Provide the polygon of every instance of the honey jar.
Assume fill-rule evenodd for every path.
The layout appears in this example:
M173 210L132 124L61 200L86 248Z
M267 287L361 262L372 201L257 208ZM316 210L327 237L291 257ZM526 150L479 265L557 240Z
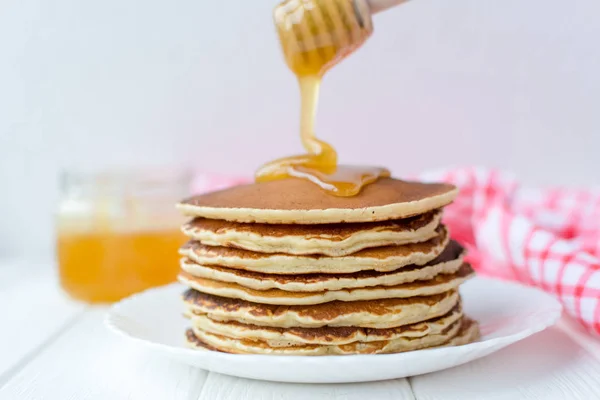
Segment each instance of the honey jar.
M80 173L66 172L61 178L61 196L56 217L57 254L60 283L65 292L76 299L92 303L112 302L146 289L175 281L179 268L178 249L185 240L179 229L182 222L173 205L180 199L188 195L191 173L184 171L147 171L112 171L97 173Z

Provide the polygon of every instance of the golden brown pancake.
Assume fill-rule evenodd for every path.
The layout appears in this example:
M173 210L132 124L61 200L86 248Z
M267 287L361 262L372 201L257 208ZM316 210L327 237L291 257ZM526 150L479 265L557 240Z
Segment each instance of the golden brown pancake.
M444 334L448 339L437 345L431 345L437 338L426 337L426 341L421 338L415 338L413 344L406 340L399 339L403 345L398 344L394 345L387 342L375 342L377 346L360 346L360 342L343 346L332 346L340 349L320 349L316 346L298 346L291 348L279 348L269 349L264 342L246 340L235 346L237 340L221 336L212 335L208 341L215 341L216 347L211 346L197 336L193 329L187 329L186 334L186 339L188 346L196 349L234 353L244 353L290 355L295 355L362 354L372 354L369 350L381 349L387 346L388 350L395 347L394 352L400 352L428 348L455 346L463 345L477 341L480 336L479 325L468 317L463 317L459 327L454 336L451 327ZM359 350L352 354L352 350Z
M313 328L327 326L386 328L401 326L439 317L449 312L459 302L459 295L455 289L438 295L403 298L348 302L338 301L314 305L302 306L284 306L254 303L242 300L216 296L189 289L184 293L183 298L186 310L186 315L193 320L198 315L206 315L214 320L225 321L235 321L255 325L287 328L292 327L302 327Z
M196 218L183 226L182 230L185 235L206 245L232 247L264 253L281 253L301 255L306 254L322 254L332 256L341 256L354 253L365 248L423 242L437 236L436 230L441 220L441 210L438 210L401 220L393 220L380 222L313 225L283 224L251 224L203 218Z
M439 334L462 317L462 311L459 303L449 313L443 316L418 323L391 328L380 329L356 327L333 327L305 328L297 327L283 328L267 327L242 323L235 321L217 321L205 316L196 316L193 322L193 327L209 333L240 339L265 341L270 347L281 347L296 346L305 344L340 345L355 342L368 342L397 339L402 337L413 338Z
M196 277L235 283L256 290L278 289L295 292L310 292L374 286L390 286L422 280L429 280L440 274L451 274L456 273L463 263L464 250L458 243L451 241L444 251L437 258L422 266L412 265L404 267L394 271L383 272L368 270L347 274L305 274L299 275L267 274L218 266L202 266L186 258L181 260L182 270Z
M449 235L445 226L441 226L436 229L439 235L425 242L365 249L347 256L333 257L318 255L295 256L281 253L265 254L239 249L211 246L206 246L194 241L189 242L180 249L180 254L192 260L198 264L207 266L213 265L271 274L295 274L328 273L332 274L351 273L364 270L391 271L410 265L424 265L440 255L449 242Z
M377 354L396 353L443 345L459 334L462 324L462 319L455 322L438 334L427 335L422 337L401 337L389 340L366 342L359 341L340 345L328 345L310 344L281 347L272 347L266 341L234 338L207 332L197 328L192 328L193 335L201 342L205 343L212 347L224 352L243 354L297 355L310 356L362 354ZM195 341L188 335L188 344L192 345Z
M456 336L440 346L436 347L440 347L457 346L464 345L475 342L479 340L481 336L480 330L478 322L466 316L462 318L461 326Z
M379 286L338 290L334 291L306 292L289 292L278 289L256 290L239 285L235 283L217 281L209 279L195 277L183 271L179 274L179 281L189 287L202 292L224 297L236 298L257 303L281 305L302 305L319 304L337 300L344 301L352 301L371 300L387 298L404 298L416 296L427 296L442 293L454 289L473 276L474 272L469 264L464 263L455 274L448 274L438 275L431 280L414 282L391 286Z
M452 202L457 193L456 186L442 183L425 183L404 181L391 178L383 178L365 187L358 195L351 197L338 197L330 195L311 182L300 179L289 179L242 185L189 198L180 203L178 207L185 215L215 219L249 223L290 224L320 224L380 221L406 218L440 208Z

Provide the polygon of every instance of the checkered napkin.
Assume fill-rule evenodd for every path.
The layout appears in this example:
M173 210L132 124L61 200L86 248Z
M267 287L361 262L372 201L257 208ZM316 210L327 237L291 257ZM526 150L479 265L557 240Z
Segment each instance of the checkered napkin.
M480 274L518 281L541 289L557 297L564 307L565 311L578 321L589 331L600 335L600 190L582 190L559 188L536 189L520 187L517 181L509 175L482 168L467 167L426 172L412 177L424 181L442 181L456 184L461 190L453 204L445 209L444 222L449 227L453 237L469 249L468 260ZM246 182L249 178L199 174L194 183L194 192L215 190Z

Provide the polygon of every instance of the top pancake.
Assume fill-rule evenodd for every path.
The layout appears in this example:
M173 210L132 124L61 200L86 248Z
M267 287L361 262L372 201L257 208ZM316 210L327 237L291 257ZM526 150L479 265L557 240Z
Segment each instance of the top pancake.
M404 181L391 178L384 178L368 185L357 195L352 197L338 197L327 193L313 183L300 179L289 179L242 185L189 198L177 205L185 215L247 223L290 224L313 224L380 221L405 218L424 213L447 205L452 202L457 193L457 188L453 185L441 183L425 183Z

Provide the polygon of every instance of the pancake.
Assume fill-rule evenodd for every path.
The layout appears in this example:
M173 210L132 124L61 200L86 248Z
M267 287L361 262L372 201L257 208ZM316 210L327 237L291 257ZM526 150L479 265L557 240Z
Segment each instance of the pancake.
M379 329L355 327L336 327L302 328L297 327L283 328L266 327L246 324L234 321L216 321L206 316L197 316L193 322L193 328L209 333L238 339L263 341L272 347L286 347L306 344L339 345L355 342L370 342L403 338L415 338L439 334L462 317L462 311L459 303L449 313L441 317L409 325L405 325L393 328Z
M369 342L355 342L339 345L325 345L309 344L296 346L274 347L263 341L233 338L228 336L218 335L194 328L186 333L188 344L195 346L194 336L199 342L204 343L223 352L242 354L296 355L309 356L367 354L377 354L396 353L443 345L461 332L462 320L455 322L438 334L419 337L401 337L394 339Z
M310 254L322 254L332 256L341 256L354 253L365 248L421 242L431 239L437 235L436 229L440 222L442 214L440 210L401 220L394 220L381 222L313 225L297 225L249 224L203 218L196 218L183 226L182 230L185 235L206 245L232 247L264 253L282 253L299 255Z
M215 265L226 267L270 274L297 274L328 273L332 274L351 273L366 270L372 270L384 272L391 271L410 265L422 265L426 264L440 255L446 247L449 241L449 235L447 229L442 225L437 228L438 236L425 242L365 249L351 255L338 257L331 257L319 255L312 255L296 256L279 253L271 254L265 254L239 249L203 245L196 241L191 241L185 244L180 250L180 254L192 260L200 265Z
M227 321L231 320L254 325L288 328L293 327L302 327L313 328L327 326L333 327L344 326L356 326L382 329L415 323L441 316L449 312L459 301L459 295L455 289L438 295L404 298L349 302L335 301L322 304L306 306L282 306L254 303L242 300L216 296L189 289L184 293L183 298L186 310L185 314L193 320L197 316L206 315L213 320Z
M290 224L319 224L382 221L406 218L440 208L451 203L457 194L457 188L453 185L441 183L425 183L404 181L391 178L383 178L365 187L358 195L350 197L337 197L325 192L313 183L300 179L288 179L242 185L189 198L178 204L178 209L184 214L189 216L249 223Z
M193 329L186 330L186 341L189 347L200 350L209 351L217 351L235 353L252 353L267 354L290 355L328 355L328 346L299 346L291 348L277 348L269 350L263 343L246 340L241 343L238 348L232 349L233 346L226 346L235 344L236 340L221 336L212 336L217 339L214 347L202 340L195 334ZM426 346L423 338L414 339L413 348L409 348L410 339L406 340L407 344L404 348L404 351L415 350L428 347L431 348L463 345L477 341L480 336L479 326L476 322L467 317L463 317L456 335L437 345ZM334 346L332 347L340 347L340 350L332 349L334 354L358 354L356 353L348 353L347 350L360 349L358 345L350 344L352 345ZM203 334L204 337L211 334ZM447 331L445 335L450 336ZM401 352L402 350L394 352Z
M286 291L299 292L310 292L374 286L390 286L422 280L429 280L440 274L451 274L456 273L463 263L464 250L458 243L451 241L444 251L435 259L423 266L412 265L393 271L386 272L370 271L363 271L347 274L322 274L286 275L265 274L256 272L232 269L219 266L203 266L185 258L181 260L182 270L196 277L235 283L248 288L259 290L280 289Z
M278 289L256 290L233 283L195 277L183 271L179 275L179 281L187 286L199 291L223 297L237 298L243 300L265 304L286 305L308 305L325 303L337 300L344 301L352 301L371 300L389 298L404 298L418 296L427 296L442 293L454 289L474 275L474 272L469 264L464 263L455 274L446 274L438 275L431 280L414 282L391 286L376 286L364 288L357 288L332 291L306 292L289 292Z
M457 346L464 345L475 342L479 340L481 336L479 325L476 321L469 318L465 316L462 320L461 327L457 335L439 347Z

